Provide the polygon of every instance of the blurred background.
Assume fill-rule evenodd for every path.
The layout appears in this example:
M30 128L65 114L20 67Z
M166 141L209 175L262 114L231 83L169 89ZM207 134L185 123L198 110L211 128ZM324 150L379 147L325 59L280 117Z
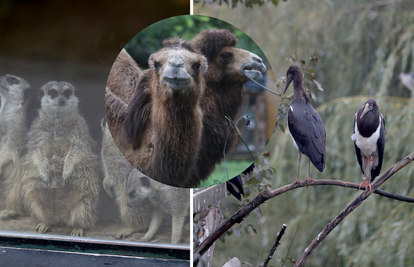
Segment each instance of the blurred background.
M414 105L413 90L414 56L414 2L407 0L385 1L358 0L352 1L289 0L285 1L239 1L201 0L194 3L194 13L216 17L231 23L247 33L259 46L267 57L274 72L279 90L283 88L287 69L295 60L304 70L311 69L324 91L318 90L314 83L305 79L306 85L313 97L312 104L321 116L326 130L326 171L322 174L311 166L311 174L313 179L334 179L358 183L362 182L362 174L356 158L354 145L351 139L354 115L370 97L375 98L386 121L386 142L382 174L404 157L414 151ZM328 186L319 186L293 190L267 201L240 224L234 226L221 241L217 242L212 266L219 266L229 257L237 257L248 266L255 266L264 261L283 223L287 224L287 231L270 264L274 266L292 266L311 242L333 218L361 193L351 189ZM307 266L412 266L414 262L414 205L373 195L343 221L311 255L307 261ZM265 188L272 189L294 182L297 171L297 152L288 133L284 115L293 90L292 85L280 102L276 129L266 148L267 152L258 159L254 173L248 177L245 186L247 197L240 203L229 197L219 203L226 218ZM380 188L396 194L413 197L414 167L413 162L401 170ZM301 180L306 179L308 159L303 157L301 168ZM318 61L310 63L310 57L316 57Z

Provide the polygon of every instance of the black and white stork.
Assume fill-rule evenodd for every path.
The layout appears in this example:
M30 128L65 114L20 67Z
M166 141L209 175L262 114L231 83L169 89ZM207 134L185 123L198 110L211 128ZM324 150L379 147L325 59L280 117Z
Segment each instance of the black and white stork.
M374 99L368 99L363 107L355 114L354 121L353 134L350 138L354 141L356 154L361 170L364 175L363 180L359 187L363 185L371 191L371 184L380 173L382 166L385 142L385 121L382 114L379 111L378 105ZM367 182L368 179L371 182Z
M325 168L325 154L326 132L321 118L312 106L303 86L303 75L300 67L296 65L292 65L287 72L287 79L283 94L284 94L292 81L293 81L294 91L293 99L289 106L287 117L287 121L288 129L296 147L299 151L298 162L297 178L294 183L300 183L299 174L300 170L301 154L305 154L309 158L308 183L312 180L310 176L310 161L321 172L323 172Z

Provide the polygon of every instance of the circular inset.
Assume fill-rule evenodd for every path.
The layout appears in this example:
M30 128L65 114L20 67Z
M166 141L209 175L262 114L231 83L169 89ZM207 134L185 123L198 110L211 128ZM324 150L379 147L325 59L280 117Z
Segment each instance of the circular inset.
M267 67L265 65L266 60L260 48L242 31L223 21L209 17L188 15L169 18L156 23L148 27L135 36L118 55L109 74L105 96L106 115L109 128L115 143L126 158L133 166L149 177L165 184L180 187L203 187L232 178L248 168L265 147L268 139L263 125L275 125L275 122L267 123L264 111L264 90L253 83L246 84L251 78L265 84ZM222 174L212 175L217 165L224 162Z

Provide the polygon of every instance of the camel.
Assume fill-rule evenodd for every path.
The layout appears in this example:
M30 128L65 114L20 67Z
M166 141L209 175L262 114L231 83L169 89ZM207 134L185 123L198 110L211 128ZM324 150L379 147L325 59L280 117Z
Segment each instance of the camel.
M267 70L261 58L251 52L241 49L236 48L237 40L234 34L227 30L204 30L191 40L191 44L200 49L202 53L208 60L208 69L204 77L206 83L206 87L200 101L200 105L203 115L203 129L200 148L195 156L197 160L196 164L192 167L191 176L181 178L185 181L180 182L185 187L197 187L201 181L207 179L217 164L223 160L223 150L225 146L227 134L229 130L225 116L235 119L243 102L244 92L243 84L251 78L256 80ZM118 85L110 80L108 80L107 89L107 93L114 92L111 96L115 98L121 98L126 94L132 90L130 86L126 86L121 89L115 89ZM226 147L226 154L230 153L237 141L237 135L235 131L230 129ZM124 111L126 104L116 107L122 111L113 111L114 117L122 120ZM124 79L132 79L129 72L117 72L113 69L115 72L113 78L117 75L123 77L129 75ZM151 148L147 148L146 156L151 158ZM131 65L131 62L124 62L123 65ZM135 71L135 77L140 75L138 71ZM129 56L128 60L133 60ZM143 136L136 140L141 140ZM145 136L145 138L150 138L150 136ZM124 154L130 160L128 155Z
M249 77L255 80L261 77L266 70L263 60L255 54L245 50L236 48L237 40L234 34L227 30L210 30L208 29L201 32L191 40L192 44L201 50L202 54L208 59L209 68L205 76L207 86L201 99L200 105L203 112L203 129L201 145L198 155L198 159L192 173L192 187L198 186L200 181L207 179L210 174L214 171L215 166L223 160L223 152L225 145L227 134L229 133L226 146L226 156L234 149L238 137L236 132L231 127L229 132L228 122L225 117L227 116L233 120L237 120L237 116L243 101L244 93L243 83L249 81Z
M129 101L124 97L125 102L117 96L111 88L116 81L108 80L105 97L106 109L106 115L111 133L120 150L133 166L155 180L168 185L180 187L186 187L192 168L196 162L201 140L203 115L199 104L200 98L204 91L205 83L203 76L207 69L207 62L204 56L190 42L177 38L173 38L163 41L164 48L151 55L149 59L150 69L144 70L138 78L134 95Z

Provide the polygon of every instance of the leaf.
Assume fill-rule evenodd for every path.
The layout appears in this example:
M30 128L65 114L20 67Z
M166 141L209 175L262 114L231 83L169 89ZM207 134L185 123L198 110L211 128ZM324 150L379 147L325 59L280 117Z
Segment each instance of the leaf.
M324 90L319 82L314 79L312 81L317 87L317 89L323 92Z
M280 0L271 0L271 1L274 5L278 5L279 1Z

